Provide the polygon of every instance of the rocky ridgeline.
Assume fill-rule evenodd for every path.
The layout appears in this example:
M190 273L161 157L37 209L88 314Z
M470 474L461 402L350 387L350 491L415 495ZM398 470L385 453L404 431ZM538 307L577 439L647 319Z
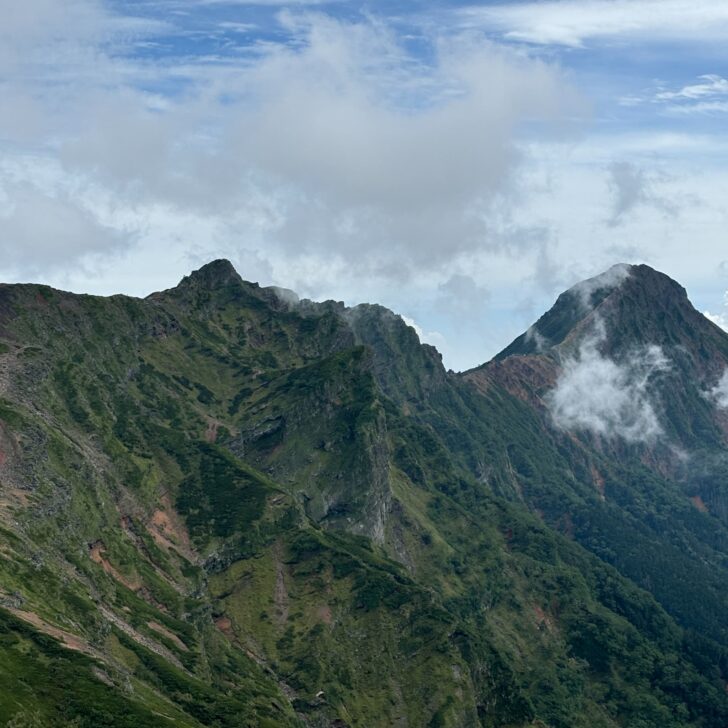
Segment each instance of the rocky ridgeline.
M0 696L0 724L78 726L631 726L723 726L728 723L725 600L728 589L726 559L725 416L712 393L728 358L728 337L693 310L680 286L645 266L618 267L563 294L550 312L492 362L462 375L445 371L439 354L397 316L381 306L301 301L292 292L245 282L227 261L215 261L185 278L176 288L139 298L77 296L34 285L0 287L0 663L6 689ZM602 412L598 402L566 396L585 379L584 365L596 366L601 379L634 394L624 405ZM648 439L634 422L655 426Z

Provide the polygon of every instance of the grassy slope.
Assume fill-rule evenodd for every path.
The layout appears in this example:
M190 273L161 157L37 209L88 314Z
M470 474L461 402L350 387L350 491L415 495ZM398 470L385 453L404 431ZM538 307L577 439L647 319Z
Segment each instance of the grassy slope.
M218 266L188 280L178 290L142 301L69 296L38 287L6 288L0 294L0 334L10 375L1 405L4 501L0 580L4 602L78 637L102 667L102 678L85 656L78 703L97 695L105 714L118 715L117 700L144 716L163 713L176 725L327 725L336 718L346 725L529 725L537 720L553 726L723 725L726 707L717 681L684 651L682 632L649 596L520 508L508 505L475 479L464 455L451 446L461 414L480 419L488 405L442 387L436 365L418 373L419 350L412 350L398 382L384 379L376 341L364 341L332 308L306 317L287 311L266 292L240 282ZM71 711L60 696L69 653L9 617L2 645L22 702L0 705L7 715ZM490 463L503 478L497 442ZM517 416L519 405L503 395L503 403ZM409 401L396 401L397 386Z

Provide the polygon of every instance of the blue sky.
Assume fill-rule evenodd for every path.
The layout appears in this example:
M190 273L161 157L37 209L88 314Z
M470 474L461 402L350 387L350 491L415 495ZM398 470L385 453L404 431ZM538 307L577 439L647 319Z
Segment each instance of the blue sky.
M728 186L728 4L714 0L544 0L540 2L250 2L243 0L28 0L6 6L0 36L0 278L7 281L35 279L82 292L143 294L172 285L187 271L214 257L229 257L245 278L295 289L308 298L382 302L408 318L457 370L488 359L539 316L561 290L618 262L646 262L682 281L696 305L727 326L728 255L726 209Z

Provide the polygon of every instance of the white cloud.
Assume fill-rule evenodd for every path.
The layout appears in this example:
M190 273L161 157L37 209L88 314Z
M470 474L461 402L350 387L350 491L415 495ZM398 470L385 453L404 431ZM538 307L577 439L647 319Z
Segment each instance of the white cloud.
M711 115L728 113L728 101L704 101L698 103L678 105L673 105L667 108L667 112L671 115L675 116L696 115Z
M655 99L659 101L682 99L696 100L708 97L728 95L728 81L720 76L713 74L706 74L699 77L700 83L685 86L676 91L663 91L656 94Z
M426 331L413 319L405 315L401 315L402 320L409 326L414 329L421 343L426 343L436 347L441 351L445 348L447 348L447 343L445 338L439 331Z
M728 368L723 373L717 384L709 391L708 395L718 408L723 409L728 409Z
M577 296L583 308L587 310L591 308L591 302L593 294L598 290L618 288L631 274L631 265L619 263L612 266L604 272L596 276L580 281L568 290Z
M726 291L724 295L723 304L723 311L716 314L714 314L708 311L704 311L703 314L711 321L727 332L728 332L728 291Z
M372 18L352 23L317 14L283 12L278 16L288 42L260 47L256 55L222 63L194 62L176 65L133 63L109 51L106 43L123 19L103 13L103 6L91 0L74 0L71 10L79 17L78 28L68 31L61 13L48 11L47 31L28 30L19 47L36 49L34 60L15 73L17 92L23 93L23 79L42 91L40 104L29 94L31 110L14 100L15 118L4 123L9 149L46 148L48 159L60 160L60 174L86 178L89 185L102 186L120 208L131 210L145 229L155 218L144 211L166 209L170 216L195 214L230 232L228 247L263 250L267 258L282 257L304 269L308 259L319 257L319 272L339 262L369 277L405 280L415 272L445 268L460 255L503 244L488 217L496 207L508 204L522 157L516 140L520 123L558 118L576 102L557 68L471 38L430 38L433 61L427 64L411 54L388 25ZM43 51L52 48L57 27L68 40L69 54L55 63L42 64ZM184 93L161 94L139 89L183 82ZM14 24L21 36L29 25L20 18ZM61 79L74 77L72 94ZM36 184L28 166L27 184Z
M476 282L472 276L454 272L449 278L438 286L439 295L437 300L439 306L461 321L470 318L480 316L483 306L490 297L489 291L482 285Z
M645 104L657 104L661 113L672 116L679 116L721 114L728 111L728 80L716 74L704 74L698 77L694 83L671 89L660 84L656 89L647 90L640 94L633 94L619 99L619 104L626 107L635 107Z
M195 4L204 6L219 5L227 5L232 6L236 5L249 6L283 6L287 7L300 6L312 6L337 3L338 2L344 2L347 0L191 0Z
M549 0L542 2L519 2L488 6L473 6L460 11L467 24L499 31L507 38L530 43L581 47L589 41L625 37L647 37L652 42L664 39L722 40L728 30L728 5L722 0L704 0L697 2L690 0Z
M129 247L131 240L119 226L109 224L87 199L76 197L71 189L57 188L10 181L0 186L0 250L4 265L21 274L41 275L55 269L67 268L71 260L77 265L82 258L119 252Z
M606 336L602 322L597 322L597 329L594 335L582 344L577 355L563 363L562 371L554 389L544 398L556 425L564 430L584 430L609 439L620 438L630 443L654 441L662 435L663 430L651 398L649 386L654 376L669 369L668 362L660 347L652 345L641 348L619 363L601 354L598 346L605 341Z
M711 321L720 327L728 333L728 313L723 313L713 314L707 310L702 313Z

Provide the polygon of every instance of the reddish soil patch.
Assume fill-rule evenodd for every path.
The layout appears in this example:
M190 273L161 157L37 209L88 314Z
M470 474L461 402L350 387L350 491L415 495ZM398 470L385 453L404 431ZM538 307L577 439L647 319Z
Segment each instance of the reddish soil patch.
M228 637L232 639L234 637L234 633L232 627L232 622L228 617L224 616L219 617L215 618L214 623L216 628Z
M214 443L217 438L219 423L215 421L209 421L208 425L204 436L206 441L210 443Z
M537 626L541 629L544 628L549 631L553 631L554 627L553 621L549 615L540 607L538 605L534 605L533 609L535 614Z
M604 479L593 464L591 467L591 474L595 485L602 499L605 500L605 483Z
M333 621L332 610L328 605L323 605L318 607L316 613L317 617L324 623L328 625L331 625Z
M180 650L187 652L188 648L184 642L175 634L160 624L151 620L146 623L149 628L171 640Z
M701 496L697 495L690 498L690 499L694 507L698 509L701 512L706 513L710 512L707 506L704 502Z
M465 377L468 381L472 382L481 393L486 393L494 381L501 385L511 394L540 408L542 405L537 393L544 389L554 387L558 372L555 364L537 355L528 355L509 358L503 361L491 362L487 367L469 372ZM524 382L528 382L529 386L524 386Z
M154 511L150 522L147 526L148 531L158 545L168 550L175 549L192 562L196 562L197 557L191 544L188 533L179 516L172 506L169 496L165 494L161 499L161 507Z
M90 546L90 558L96 563L101 565L104 571L117 581L133 591L139 590L140 586L139 582L133 582L129 579L123 576L103 555L106 551L103 541L99 540Z
M14 615L34 626L38 630L56 639L69 649L82 652L89 654L95 654L95 651L83 640L79 637L47 623L35 613L13 608L8 608Z

